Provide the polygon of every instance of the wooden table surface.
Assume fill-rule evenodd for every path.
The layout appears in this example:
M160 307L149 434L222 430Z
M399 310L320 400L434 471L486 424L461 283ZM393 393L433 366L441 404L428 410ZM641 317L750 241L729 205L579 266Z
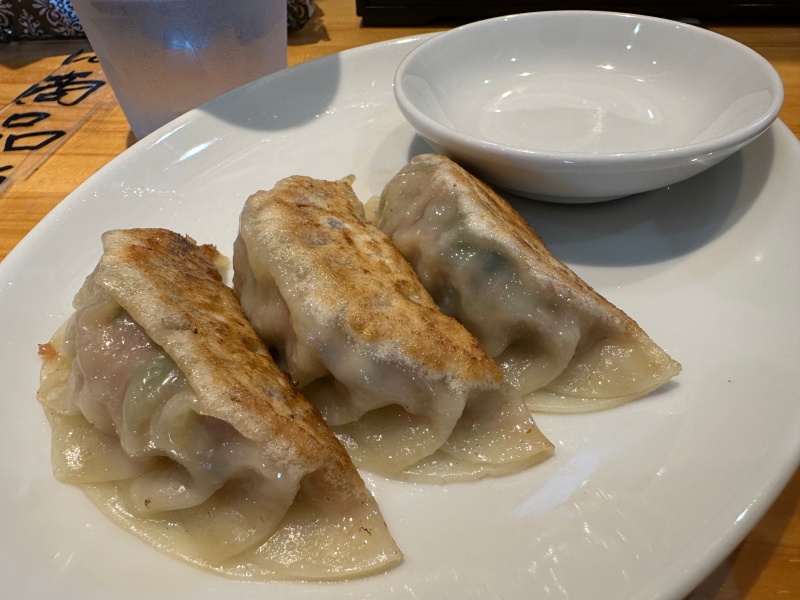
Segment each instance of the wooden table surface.
M92 91L91 63L86 61L88 54L80 54L66 67L63 61L81 50L89 50L85 41L22 42L0 47L0 135L0 216L0 261L37 222L87 178L136 141L108 85ZM800 598L800 470L747 538L689 597L693 600L756 600ZM290 34L288 60L293 65L350 48L397 37L445 29L444 25L407 28L363 27L355 13L355 0L317 0L317 13L302 31ZM800 137L800 24L740 24L707 25L711 29L748 45L769 60L783 77L786 101L779 117Z

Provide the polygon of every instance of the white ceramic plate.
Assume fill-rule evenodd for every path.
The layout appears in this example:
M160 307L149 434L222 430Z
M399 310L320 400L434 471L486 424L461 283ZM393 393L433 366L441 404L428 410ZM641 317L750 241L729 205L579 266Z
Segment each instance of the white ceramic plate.
M245 195L294 173L334 179L353 172L362 199L374 194L414 154L427 150L395 107L391 84L396 65L420 39L408 39L346 52L279 73L176 121L130 149L65 199L0 265L0 337L3 401L0 407L0 576L6 597L31 599L190 599L249 598L314 599L569 598L681 598L730 552L764 512L796 468L800 454L800 398L794 377L800 358L800 239L795 232L800 221L800 143L780 121L748 148L696 178L662 190L604 205L567 206L515 201L555 253L607 297L625 309L685 367L675 382L646 399L604 413L538 417L539 425L556 444L556 457L514 477L451 486L409 485L365 475L407 560L397 569L373 578L332 584L235 582L202 572L164 556L107 521L76 488L55 482L49 468L49 428L35 397L38 381L37 343L44 342L69 314L71 298L100 256L100 233L118 227L161 225L230 251Z

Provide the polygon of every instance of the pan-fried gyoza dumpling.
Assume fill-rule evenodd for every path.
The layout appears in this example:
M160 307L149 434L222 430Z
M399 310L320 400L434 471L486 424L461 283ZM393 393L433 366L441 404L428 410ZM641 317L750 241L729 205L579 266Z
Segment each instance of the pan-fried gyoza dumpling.
M383 189L374 219L410 263L443 312L458 319L473 333L502 368L508 380L523 393L531 410L574 412L595 410L619 405L653 391L679 372L681 366L660 349L631 318L598 294L548 251L523 218L488 186L445 157L431 154L414 157Z
M231 289L224 285L215 266L216 250L164 229L108 231L103 237L104 255L75 298L73 316L40 351L44 359L39 397L52 426L52 462L57 479L79 485L99 508L114 521L166 553L225 575L250 579L341 579L381 571L401 560L401 555L390 535L377 506L347 454L312 405L294 387L289 377L279 369L245 317Z
M411 269L384 234L364 221L363 207L348 184L296 176L282 180L269 192L257 192L246 201L240 220L240 233L234 247L234 288L251 323L299 385L302 391L321 411L358 466L393 477L418 481L441 481L473 479L521 470L550 456L554 447L537 429L519 394L504 382L501 371L460 323L440 312Z

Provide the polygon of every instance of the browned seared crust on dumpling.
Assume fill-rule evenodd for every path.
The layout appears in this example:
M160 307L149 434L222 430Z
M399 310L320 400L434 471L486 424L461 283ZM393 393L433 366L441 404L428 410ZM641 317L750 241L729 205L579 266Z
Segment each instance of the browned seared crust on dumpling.
M209 246L198 246L190 239L157 229L108 231L103 237L105 253L93 278L146 330L154 342L165 349L185 375L197 395L197 412L230 422L240 432L260 444L279 461L296 461L301 468L315 470L326 464L321 473L332 482L340 481L342 490L350 488L357 475L341 446L332 436L318 412L296 389L289 378L275 363L247 320L232 290L222 284L221 276L212 261L217 250Z
M365 222L363 207L348 184L296 176L281 180L271 191L254 193L247 201L240 220L240 235L234 250L234 287L255 329L276 353L306 395L318 406L359 466L397 477L419 479L472 478L519 469L549 456L553 449L523 412L521 401L504 384L502 373L473 337L457 321L441 313L408 264L381 231ZM509 431L516 447L480 460L477 439L488 446L492 434L499 438ZM496 432L488 432L488 422L495 419ZM478 432L469 440L468 427Z
M254 194L248 201L245 219L250 215L276 238L270 241L271 255L280 260L284 256L302 271L297 277L294 292L302 299L303 307L323 322L331 323L340 318L352 335L386 354L386 361L407 363L408 367L438 373L469 386L481 382L499 383L502 379L501 371L485 354L475 338L456 321L442 314L409 265L379 230L363 221L363 207L348 184L340 181L323 182L306 177L296 176L282 180L271 192Z
M378 223L411 264L441 309L464 324L502 366L507 378L525 394L530 407L536 410L571 411L593 410L617 405L653 391L680 371L680 365L655 344L636 322L594 290L552 254L522 216L494 190L446 157L429 154L416 156L384 188L377 210Z
M231 576L252 579L341 579L383 570L402 559L377 506L347 454L318 413L277 365L246 319L232 290L224 285L215 264L217 250L163 229L112 230L103 235L104 255L75 299L75 316L50 343L57 353L46 352L39 398L45 406L54 429L53 448L54 469L59 479L80 484L109 517L162 550L197 565ZM82 441L83 463L65 456L67 438ZM93 456L99 448L107 450L108 458Z

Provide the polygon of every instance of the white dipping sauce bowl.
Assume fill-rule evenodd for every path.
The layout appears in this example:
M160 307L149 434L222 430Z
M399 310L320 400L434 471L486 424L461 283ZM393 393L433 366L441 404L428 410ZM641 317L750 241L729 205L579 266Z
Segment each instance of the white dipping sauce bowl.
M557 202L597 202L664 187L705 171L757 138L776 119L783 102L783 84L777 72L762 56L736 41L695 26L654 17L595 11L548 11L514 15L472 23L435 36L411 51L395 72L394 91L399 108L408 121L431 146L491 184L521 196Z

